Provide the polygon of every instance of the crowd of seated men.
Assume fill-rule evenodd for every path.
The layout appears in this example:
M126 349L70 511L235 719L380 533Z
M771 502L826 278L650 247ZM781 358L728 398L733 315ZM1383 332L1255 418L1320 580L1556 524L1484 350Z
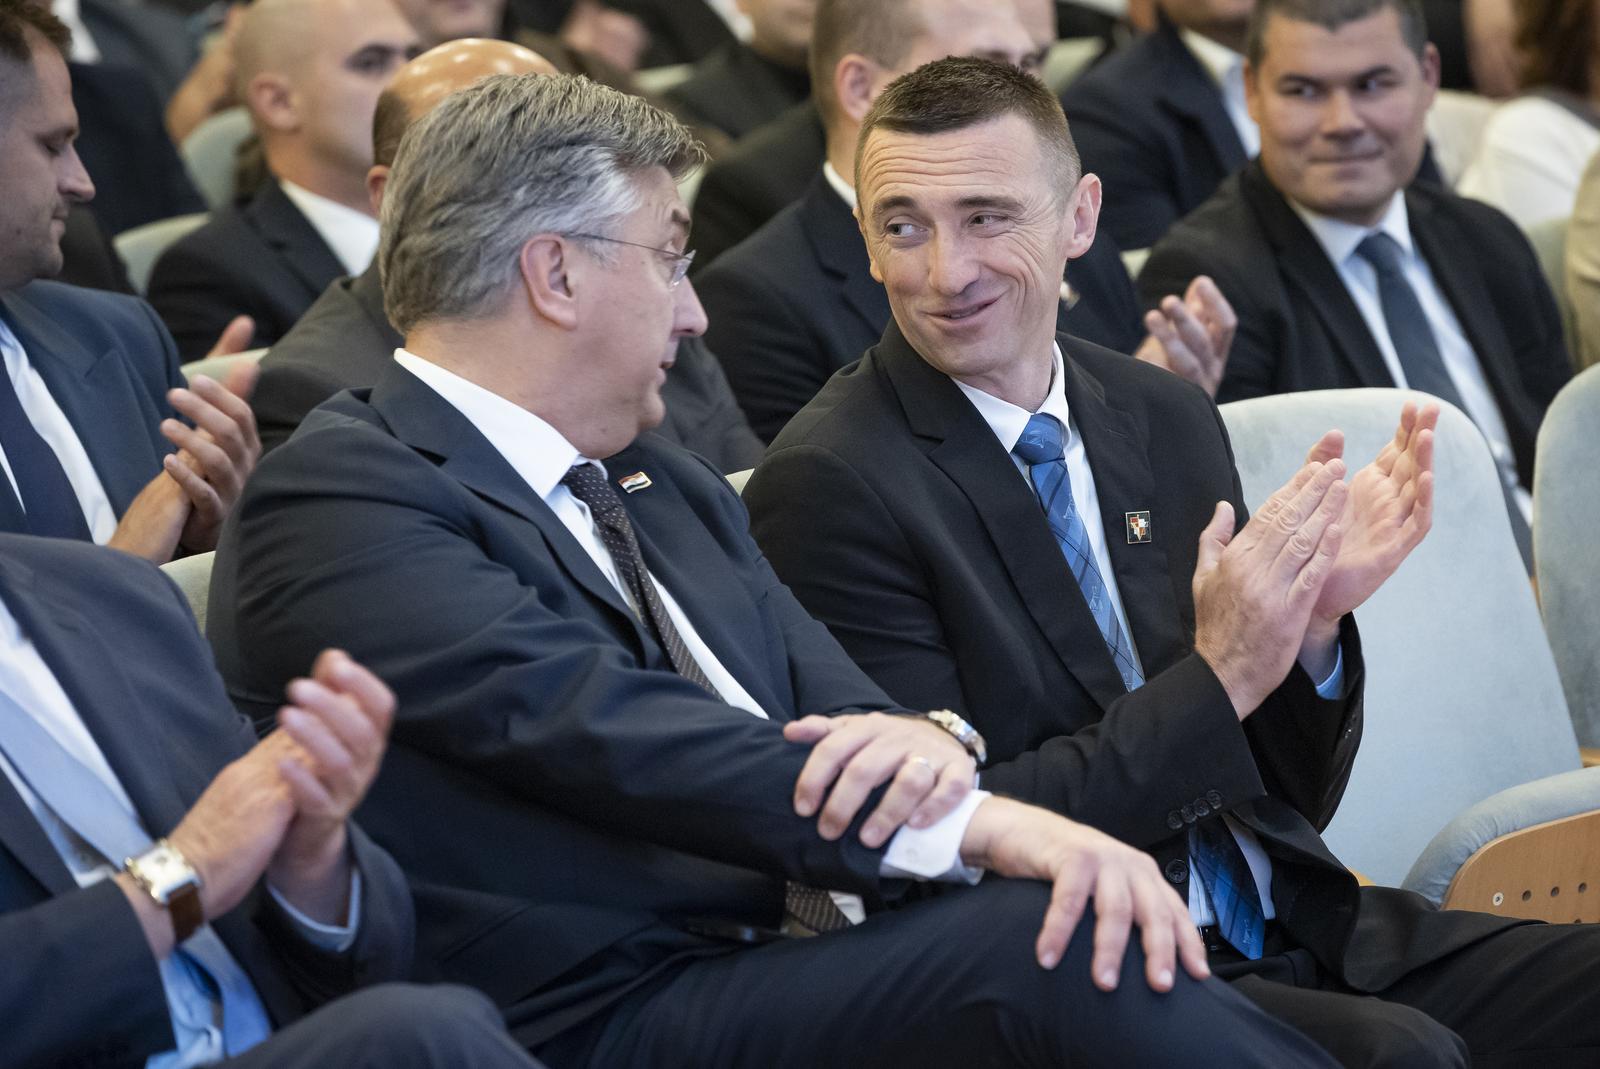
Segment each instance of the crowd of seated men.
M1410 890L1362 884L1323 840L1359 755L1368 677L1357 616L1431 532L1441 409L1458 408L1484 440L1530 577L1534 450L1544 412L1572 374L1586 291L1553 292L1529 234L1571 213L1573 257L1582 257L1600 93L1589 86L1600 4L1510 0L255 0L245 4L0 0L0 946L0 1066L599 1066L1584 1066L1600 1061L1600 929L1438 907ZM1411 389L1381 452L1351 457L1333 426L1306 427L1304 464L1250 512L1218 402L1361 385ZM179 149L230 109L241 119L232 196L163 250L137 296L115 235L205 208ZM1455 187L1428 119L1442 86L1504 98ZM199 555L209 575L203 629L161 565Z

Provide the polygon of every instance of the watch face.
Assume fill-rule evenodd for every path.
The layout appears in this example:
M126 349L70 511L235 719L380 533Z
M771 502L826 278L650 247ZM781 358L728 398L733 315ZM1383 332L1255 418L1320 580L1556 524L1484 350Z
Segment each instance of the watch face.
M133 868L137 877L148 886L151 895L159 901L166 902L172 894L189 885L198 885L197 875L178 852L164 845L157 845L134 860Z

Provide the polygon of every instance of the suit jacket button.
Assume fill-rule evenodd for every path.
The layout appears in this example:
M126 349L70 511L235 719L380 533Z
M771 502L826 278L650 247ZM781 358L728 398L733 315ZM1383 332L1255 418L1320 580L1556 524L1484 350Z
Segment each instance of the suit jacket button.
M1184 825L1184 821L1177 810L1171 810L1167 817L1167 823L1169 827L1174 830L1181 830Z
M1186 882L1189 876L1189 865L1181 859L1172 859L1166 865L1164 871L1166 877L1171 883L1180 885Z
M1193 824L1196 819L1196 813L1193 806L1186 804L1180 810L1183 821L1187 824Z
M1211 808L1204 799L1197 799L1193 804L1193 810L1198 818L1205 818L1212 812Z
M1219 792L1214 789L1206 792L1205 798L1208 804L1214 809L1220 809L1222 804L1222 797Z

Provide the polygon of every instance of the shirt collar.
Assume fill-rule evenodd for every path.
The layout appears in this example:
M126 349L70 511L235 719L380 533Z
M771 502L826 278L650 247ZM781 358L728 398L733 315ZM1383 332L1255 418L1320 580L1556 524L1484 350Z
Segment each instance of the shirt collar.
M1342 267L1366 237L1375 232L1384 232L1396 241L1408 258L1414 255L1414 244L1409 227L1408 214L1403 193L1398 190L1393 196L1390 204L1376 226L1366 227L1331 218L1312 211L1290 198L1286 198L1293 209L1306 225L1336 267Z
M511 465L541 499L547 499L570 468L581 460L593 463L604 473L604 467L591 458L585 458L552 426L540 417L493 392L402 348L395 351L394 359L459 411Z
M379 222L370 216L299 186L287 180L278 179L280 187L328 245L350 275L359 275L370 266L379 242Z
M1029 420L1034 413L958 380L951 379L973 405L1009 454L1023 433ZM1051 384L1038 412L1055 416L1061 422L1064 438L1069 424L1069 412L1064 390L1064 366L1063 355L1058 344L1053 344Z
M1242 70L1243 56L1221 44L1190 29L1179 29L1179 37L1195 58L1219 86L1224 86L1230 73L1237 68Z
M69 59L75 62L93 64L101 61L102 55L82 18L81 6L79 0L54 0L50 5L52 13L71 31L71 41Z
M856 192L852 185L843 178L830 162L824 160L823 167L823 175L828 184L853 212L858 204Z

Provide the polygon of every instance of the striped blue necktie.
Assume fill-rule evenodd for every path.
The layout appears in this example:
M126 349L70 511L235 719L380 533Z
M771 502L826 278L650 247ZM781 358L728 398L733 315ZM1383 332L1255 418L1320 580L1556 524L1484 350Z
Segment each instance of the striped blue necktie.
M1030 477L1048 522L1129 692L1140 687L1144 681L1130 644L1119 623L1105 583L1094 560L1084 523L1073 501L1070 480L1065 463L1061 421L1043 412L1032 416L1012 451L1029 465ZM1265 918L1257 886L1240 847L1228 827L1220 819L1193 823L1188 842L1193 868L1211 902L1219 933L1249 959L1261 958L1264 946Z

